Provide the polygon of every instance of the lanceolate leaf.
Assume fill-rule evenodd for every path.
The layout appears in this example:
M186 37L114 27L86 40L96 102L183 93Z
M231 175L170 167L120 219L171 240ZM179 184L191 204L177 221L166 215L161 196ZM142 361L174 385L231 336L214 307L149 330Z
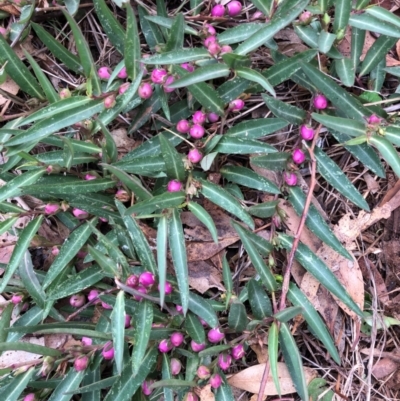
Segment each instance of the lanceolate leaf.
M337 0L335 3L335 12L333 28L335 33L338 37L339 40L344 36L344 32L347 26L350 16L352 5L350 1L344 0Z
M139 35L136 18L132 7L130 3L126 3L127 13L127 27L125 41L124 52L124 56L125 64L129 78L132 80L135 80L137 76L139 71L140 65L139 61L141 57L141 51L140 44Z
M277 99L272 98L266 95L262 94L263 99L268 107L273 113L274 115L287 121L290 123L298 125L302 124L306 118L306 112L303 110Z
M229 310L228 319L228 325L230 329L238 333L242 332L246 329L247 323L247 315L246 310L244 304L237 300L232 303Z
M172 27L174 20L170 18L166 17L158 16L147 16L144 18L162 27L169 28L169 29ZM193 28L189 27L186 23L184 26L184 30L186 34L195 35L193 36L198 36L198 32Z
M226 136L224 135L219 141L214 150L216 152L226 154L241 154L264 153L272 153L277 151L274 147L266 143L260 141L249 139L242 139L242 138Z
M169 51L181 49L183 47L184 37L184 17L182 13L179 13L175 18L169 34L168 40L165 48L166 52L170 52Z
M205 49L197 48L185 48L178 50L174 50L166 53L156 54L152 56L141 60L145 64L180 64L186 62L190 62L210 58L209 52Z
M343 59L339 59L335 60L335 68L338 75L341 81L344 85L348 87L352 87L354 83L355 77L355 71L352 60L349 58L341 58Z
M256 166L275 171L279 171L284 170L287 166L292 156L287 152L280 152L260 156L252 157L251 159L251 163Z
M152 213L154 210L175 207L177 207L184 202L185 198L184 192L176 192L168 193L170 192L165 192L160 195L155 196L150 199L147 199L132 206L126 210L126 215L143 213Z
M309 325L313 332L325 346L332 357L336 363L340 364L340 358L337 350L333 340L325 324L320 316L306 296L303 293L295 284L291 283L289 289L287 296L290 301L293 305L300 306L303 308L302 314L308 325Z
M328 53L331 49L336 37L334 34L322 30L319 35L318 40L318 49L323 53Z
M228 45L242 42L250 37L262 28L263 28L263 24L254 22L250 23L240 24L232 28L228 28L222 33L217 36L219 45Z
M236 72L238 76L257 83L263 87L263 88L274 96L276 96L275 90L268 80L260 73L257 71L250 68L244 67L237 67L239 68L235 68L235 73Z
M228 130L224 135L225 136L250 139L257 139L267 135L272 134L286 127L288 124L285 120L278 118L263 118L259 119L251 120L241 122L237 124L233 127Z
M257 9L267 16L270 16L274 2L273 0L253 0L252 2Z
M391 24L375 17L375 16L370 15L363 13L365 14L354 14L350 16L349 22L350 26L378 33L384 35L390 36L396 38L400 38L400 27Z
M26 372L14 377L13 381L7 386L6 390L1 393L1 397L5 400L10 401L17 401L20 397L21 393L25 390L35 371L33 367Z
M3 292L9 281L16 270L20 264L27 250L34 235L35 235L41 224L44 216L39 216L30 222L23 230L20 234L14 249L7 267L0 284L0 292Z
M169 178L178 180L179 181L183 181L186 175L185 170L184 164L182 158L180 154L162 134L159 135L160 143L162 155L165 163L166 169L167 174Z
M321 150L319 148L315 148L315 155L317 162L317 166L318 170L325 180L343 195L358 206L368 211L369 211L369 207L367 203L360 193L357 190L337 164Z
M247 232L242 226L235 222L231 221L232 226L234 227L238 234L248 254L253 265L257 272L260 276L263 283L270 292L275 291L277 286L275 279L270 270L263 260L257 249L253 243L248 237Z
M185 319L184 326L186 331L192 340L199 344L204 343L206 342L205 332L204 328L199 319L194 313L190 312L188 312Z
M269 362L271 367L271 371L274 382L278 395L281 395L279 380L278 371L278 364L277 366L278 358L278 348L279 330L276 322L273 322L269 329L268 336L268 350Z
M400 28L400 18L392 12L382 7L376 6L372 6L374 7L369 7L365 10L367 15L368 14L377 18L383 21L388 22Z
M215 243L218 243L218 236L214 221L207 211L201 206L197 203L193 202L188 202L188 207L189 209L194 215L196 217L205 225L210 232L211 235Z
M168 230L169 240L169 246L174 266L180 294L181 304L184 314L186 314L189 306L189 291L188 272L187 257L182 222L180 216L180 211L175 208L172 211L172 215L170 218Z
M72 366L69 371L51 395L48 401L68 401L71 399L71 395L65 393L69 391L72 391L78 388L85 374L85 371L81 371L79 372L75 370Z
M293 337L287 324L285 323L281 323L279 334L279 341L284 358L286 364L288 368L296 390L303 401L309 401L307 385L303 369L300 353L298 349L297 345Z
M263 288L261 284L253 278L249 282L247 287L248 289L248 295L249 301L253 315L257 320L261 320L272 315L272 307L271 302L266 292Z
M157 260L159 279L160 303L162 307L164 305L165 293L165 289L167 269L167 255L168 233L168 220L167 216L162 216L159 220L157 228Z
M362 317L363 314L359 306L357 306L348 293L340 283L336 277L323 261L318 257L304 244L300 243L296 252L295 257L304 268L308 271L325 287L334 295L338 298L347 306L360 316ZM293 243L293 238L290 237L284 234L279 234L279 238L280 244L287 250L291 250Z
M219 206L240 219L250 227L250 228L254 229L254 222L251 217L243 208L239 202L228 192L219 186L217 185L202 179L200 179L201 187L201 193L208 199L212 202Z
M230 71L227 65L222 63L219 63L208 66L201 67L177 80L168 86L171 88L179 88L211 80L212 79L220 78L228 76Z
M396 150L390 142L386 138L374 135L369 138L369 143L376 147L384 159L390 166L398 177L400 177L400 158Z
M121 374L123 365L124 342L125 328L125 295L124 291L119 291L111 315L111 328L115 353L114 357L116 368L119 374Z
M188 307L189 305L189 310L207 322L208 325L213 328L218 326L219 322L216 314L210 303L208 303L206 299L204 299L196 294L189 292L189 300Z
M351 59L354 70L355 72L360 62L360 56L361 56L364 45L366 32L365 30L354 27L352 27L351 38Z

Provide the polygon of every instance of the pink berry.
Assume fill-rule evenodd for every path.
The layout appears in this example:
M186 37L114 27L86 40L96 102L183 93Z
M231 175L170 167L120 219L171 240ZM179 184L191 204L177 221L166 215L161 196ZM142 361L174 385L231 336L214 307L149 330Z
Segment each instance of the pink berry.
M59 93L60 99L64 99L69 98L71 97L71 93L69 89L67 88L61 89Z
M209 385L210 384L212 388L216 389L220 387L222 383L222 379L220 375L216 373L212 375L209 381Z
M201 125L195 124L190 128L189 133L189 134L192 138L196 139L200 139L204 136L205 132L205 130Z
M168 74L166 70L164 69L154 69L151 74L151 79L153 83L158 84L162 84Z
M98 71L98 75L100 79L107 80L110 78L112 72L110 68L106 67L101 67Z
M34 393L30 393L28 394L24 397L23 401L36 401L36 398Z
M178 347L183 343L184 339L184 337L182 333L178 332L174 332L173 334L172 332L170 339L171 343L174 347Z
M11 299L11 302L15 305L16 305L22 301L23 297L23 295L21 294L14 294Z
M216 56L221 52L221 48L219 44L216 42L212 43L208 46L208 51L211 56Z
M192 340L190 344L193 351L195 352L199 352L205 349L206 345L207 344L201 343L199 344Z
M125 328L129 328L131 325L131 316L129 315L125 315L125 325L124 323Z
M83 251L85 250L80 250L79 252L78 250L77 256L78 258L83 259L85 258L88 253L89 252Z
M148 99L152 96L153 92L153 90L152 86L148 83L143 83L139 86L138 90L138 94L140 98L144 99Z
M214 123L218 121L219 121L220 118L218 114L211 112L207 114L207 118L210 123Z
M239 1L235 1L235 0L230 2L226 5L228 13L229 16L232 17L236 16L240 14L242 10L242 5Z
M208 48L208 46L212 44L212 43L216 43L217 41L217 40L216 36L211 36L207 37L204 41L204 46Z
M174 358L172 358L170 362L170 370L172 375L177 375L180 373L182 365L180 361L178 359Z
M136 290L141 293L146 294L147 294L147 289L145 287L141 286L139 286ZM135 294L134 298L136 301L140 301L144 298L142 296L136 295Z
M91 302L97 300L97 301L99 300L98 295L99 297L99 293L96 289L92 289L89 293L88 296L88 300Z
M251 17L251 20L254 20L264 18L264 14L260 11L256 11Z
M142 286L147 287L151 287L155 282L155 278L154 274L148 271L141 273L139 277L139 282Z
M182 63L180 66L189 72L193 72L195 68L194 67L194 66L189 63Z
M218 365L222 370L226 370L229 369L230 365L231 365L232 359L231 355L230 355L226 353L223 353L218 356Z
M241 99L236 99L229 103L229 110L236 112L242 110L245 104L243 100Z
M58 255L60 251L58 247L57 246L53 246L51 251L52 255L56 256Z
M303 23L308 23L311 19L312 17L312 13L310 11L306 11L302 13L299 17L299 21Z
M82 294L76 294L72 296L71 295L70 302L69 300L71 306L75 308L79 308L83 306L85 304L86 300L85 296Z
M45 206L44 213L48 215L51 214L55 213L59 208L59 205L55 204L48 204Z
M5 36L7 35L7 29L3 27L0 26L0 35Z
M88 366L89 360L87 356L85 356L75 359L74 363L74 367L77 372L86 370L87 366Z
M169 75L166 79L163 85L163 89L165 93L170 93L174 91L176 89L174 88L170 88L169 85L171 85L175 80L175 78L171 75Z
M299 164L303 163L305 159L305 155L303 151L300 149L295 149L293 153L292 154L292 158L294 162L294 163Z
M135 288L137 287L139 283L139 279L137 275L131 275L127 278L126 283L126 285L131 288Z
M186 120L180 120L177 124L176 128L179 133L188 133L190 129L190 125L188 121Z
M122 202L126 202L130 200L131 199L131 195L126 191L122 189L121 189L117 191L115 195L115 198Z
M89 337L82 337L81 341L83 346L91 346L93 342L93 339Z
M122 79L126 79L128 76L126 69L126 67L123 67L117 75L118 78Z
M328 103L327 99L324 95L320 94L316 95L313 102L315 108L319 110L322 110L327 108Z
M176 180L172 180L168 182L167 187L167 191L170 192L177 192L181 191L183 186L182 183Z
M115 105L116 104L115 95L109 95L111 96L107 96L104 100L104 107L107 109L113 108Z
M176 305L176 310L179 314L183 314L183 307L180 305Z
M121 95L125 93L129 88L131 83L127 82L123 84L119 87L118 91L119 95Z
M202 125L203 124L206 122L206 114L199 110L195 112L192 117L193 123L196 124Z
M216 5L212 8L211 12L211 16L216 17L223 17L225 13L225 7L222 5Z
M102 351L102 355L104 359L109 360L113 359L114 358L114 354L115 352L111 342L107 342L104 347Z
M143 394L147 396L152 394L150 393L154 390L150 389L151 384L155 381L151 380L147 380L143 382L141 388L142 386L142 390Z
M212 35L216 35L216 31L214 27L213 26L209 24L205 24L205 30L206 34Z
M313 139L315 134L314 130L311 126L307 125L303 125L300 127L300 131L301 137L305 140L311 140Z
M287 185L290 186L295 186L297 183L297 176L293 173L285 172L284 175L284 179Z
M88 181L97 179L97 177L95 176L90 174L86 174L85 176L85 180L89 180Z
M188 152L188 160L192 163L197 163L201 161L203 157L202 153L197 149L193 149Z
M379 124L381 122L381 118L380 118L374 114L372 114L368 119L368 123L371 124Z
M192 392L188 392L185 397L184 400L185 401L197 401L199 400L198 396L194 393Z
M88 217L88 213L87 212L80 209L74 208L72 212L72 213L76 218L81 219L86 219Z
M197 370L197 372L196 372L198 377L203 380L206 379L207 379L210 377L211 373L209 368L203 365L200 365Z
M225 45L221 46L221 55L229 53L232 53L233 51L232 47L228 45Z
M231 356L232 354L233 359L237 360L243 357L245 354L244 346L241 344L237 344L239 345L234 346L231 351Z
M173 287L171 283L167 281L166 280L165 287L165 292L163 292L167 295L171 294L173 291ZM158 289L160 292L160 285L158 285Z
M203 327L208 327L209 326L207 322L201 318L200 317L200 321Z
M101 304L104 309L109 310L113 309L112 305L110 305L103 301L101 301Z
M209 331L207 336L209 341L212 343L217 343L221 341L225 336L226 335L222 332L221 332L219 328L214 328Z
M166 339L165 339L161 341L158 347L159 351L162 353L166 353L172 350L173 347L170 341Z

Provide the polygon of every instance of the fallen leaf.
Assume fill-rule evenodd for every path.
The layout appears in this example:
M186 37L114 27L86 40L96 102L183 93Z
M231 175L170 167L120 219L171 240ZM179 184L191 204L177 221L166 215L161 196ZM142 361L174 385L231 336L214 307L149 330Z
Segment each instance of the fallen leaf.
M209 290L212 286L224 292L227 291L222 284L222 276L219 270L205 261L196 261L188 263L189 277L189 285L196 290L202 294Z
M370 174L366 173L363 176L366 182L368 189L371 193L375 193L379 191L380 189L379 182L374 179Z
M196 391L196 394L200 397L200 401L215 401L215 397L211 389L211 385L209 384Z
M383 358L379 360L374 365L371 372L374 377L379 380L387 376L392 373L398 369L400 365L392 360L388 358Z
M13 95L15 95L17 94L19 90L19 87L8 75L4 83L0 85L0 89L1 89ZM6 103L9 99L8 99L0 94L0 106Z
M262 364L267 362L269 358L268 355L268 349L265 345L261 346L260 344L252 344L254 345L250 345L251 349L256 353L258 363Z
M227 381L230 385L254 394L258 393L266 364L260 364L248 368L230 377ZM290 376L289 371L285 363L278 362L278 374L281 392L281 394L288 394L296 392L293 382ZM271 371L269 371L268 381L265 388L264 395L278 395L277 391L273 382ZM307 386L311 380L317 376L316 372L312 369L307 367L303 367Z
M6 368L8 367L12 367L12 365L17 363L20 364L25 362L34 361L38 359L42 358L42 355L32 353L24 351L4 351L0 357L0 369ZM20 341L43 346L45 345L44 337L37 338L35 337L27 337L29 338L24 338Z
M230 245L238 241L239 239L236 235L236 237L227 238L220 240L217 245L213 242L186 242L186 248L187 252L188 262L207 260L216 254Z

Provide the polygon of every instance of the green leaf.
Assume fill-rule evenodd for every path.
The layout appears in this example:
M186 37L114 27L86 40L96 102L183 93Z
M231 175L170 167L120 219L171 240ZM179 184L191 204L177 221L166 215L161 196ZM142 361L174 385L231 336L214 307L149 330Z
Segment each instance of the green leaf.
M226 53L222 55L222 57L223 61L227 64L230 69L242 68L247 68L251 66L251 61L249 57L247 56L242 56L232 53Z
M268 353L269 361L271 369L271 372L278 395L281 396L280 384L279 380L278 369L278 350L279 330L276 322L273 322L269 329L268 336Z
M115 354L114 358L116 367L118 373L121 374L123 366L123 360L124 346L125 338L124 340L125 330L125 295L124 291L119 291L111 315L111 329L113 341L113 345L115 350ZM136 347L135 347L133 352L135 352Z
M274 194L279 194L280 190L274 183L250 169L245 167L235 166L225 166L219 170L224 178L230 181L247 187Z
M333 105L344 113L348 117L364 123L365 121L364 116L370 115L370 112L355 98L349 93L337 84L329 77L310 64L302 64L302 69L306 74L309 79L319 90L322 93L331 101Z
M344 288L340 283L336 277L324 262L318 257L304 244L300 243L296 251L295 256L296 260L311 274L329 291L343 302L347 306L360 316L362 317L363 313ZM293 238L290 237L284 234L279 234L278 237L281 245L287 250L291 250L293 243Z
M100 380L100 371L101 367L99 365L98 367L92 370L86 371L86 373L82 382L82 386L81 389L84 387L98 383ZM80 393L82 394L82 401L99 401L101 398L101 394L100 389L92 389L94 390L88 392L84 394Z
M249 282L247 286L248 290L248 297L252 312L254 316L257 320L262 320L272 315L272 307L271 302L266 292L258 281L253 278Z
M185 330L192 340L199 344L204 343L206 342L205 332L204 328L199 319L195 314L189 311L186 316L186 318L184 324Z
M172 214L169 220L168 234L169 240L169 246L177 280L179 289L181 304L183 309L183 313L186 315L190 301L189 296L188 269L184 234L179 210L175 208L172 210Z
M330 354L336 363L340 365L340 358L334 342L325 324L320 316L306 296L303 293L295 284L291 283L289 289L287 296L289 300L293 305L297 306L301 306L303 308L302 315L313 332L318 339L323 343Z
M231 386L228 384L223 383L216 391L215 396L215 400L218 401L230 401L234 399L234 397Z
M351 58L354 71L356 71L358 66L360 62L360 59L364 45L366 32L365 30L354 27L352 27L351 34L351 54L350 58Z
M141 51L138 28L136 18L131 4L126 2L127 16L127 23L125 40L124 49L124 56L125 64L129 78L134 81L137 78L140 67L139 61L141 58Z
M245 55L258 48L270 39L272 39L276 33L283 29L293 21L303 11L305 7L309 2L309 0L296 0L291 2L291 6L284 15L275 14L272 18L270 22L266 24L259 30L238 46L234 53L241 55Z
M0 352L12 350L13 351L24 351L40 355L47 356L59 357L63 354L61 351L51 348L31 343L21 342L8 342L4 343L0 343Z
M182 13L178 13L171 27L167 43L166 44L165 51L168 52L175 50L182 49L184 42L184 17Z
M307 385L304 373L300 354L296 343L293 337L287 324L285 323L281 323L279 334L279 340L284 359L287 366L297 392L303 401L309 401Z
M335 69L341 81L344 85L348 87L352 87L354 85L355 75L355 70L353 65L353 61L349 58L341 58L343 59L339 59L335 60Z
M11 301L3 310L1 315L0 322L0 343L2 343L6 341L8 333L7 331L4 331L10 327L10 325L12 314L14 307L14 305Z
M239 77L246 79L250 81L255 82L262 86L265 90L272 94L275 98L276 94L276 93L273 87L270 83L262 74L257 71L250 68L244 67L237 67L236 66L235 71Z
M217 230L215 226L215 224L212 218L206 210L201 206L197 203L193 202L188 202L187 206L194 216L198 219L206 226L210 233L215 243L218 243L218 235Z
M265 143L255 140L247 139L243 139L236 137L230 137L224 135L218 143L214 150L218 153L229 154L241 154L264 153L272 153L277 151L274 147Z
M55 300L67 297L90 287L94 285L104 278L106 276L99 267L95 265L87 268L74 275L71 276L66 280L61 283L59 283L48 291L48 299Z
M268 267L265 263L253 242L248 236L246 230L242 226L232 220L231 222L232 225L238 234L249 257L253 265L257 272L260 276L263 283L270 292L276 291L277 284L273 275Z
M334 396L334 392L331 390L327 391L328 389L328 384L326 380L319 378L315 378L309 383L308 388L310 399L310 401L332 401Z
M69 371L63 378L63 379L56 388L51 395L48 401L68 401L72 398L69 394L64 393L75 390L78 388L85 374L85 371L77 371L71 367Z
M291 158L289 152L277 152L279 153L274 153L261 156L251 157L251 163L256 166L270 170L275 171L280 171L286 169Z
M318 38L318 48L320 52L324 53L328 53L331 49L333 44L336 39L336 35L333 34L322 30L319 35Z
M81 387L76 390L74 390L64 393L67 394L82 394L83 396L82 398L87 394L92 392L101 390L107 388L108 388L114 384L117 380L119 376L115 376L107 377L107 378L96 382L92 384L86 385ZM86 371L85 380L87 377L87 373ZM85 381L82 383L85 384Z
M33 184L44 174L46 170L44 168L40 168L35 170L27 172L16 177L9 181L4 185L0 189L0 201L4 201L4 200L22 195L24 187L28 187Z
M400 146L400 128L392 125L388 125L390 126L385 127L384 132L384 138L385 138L392 143L397 146Z
M5 220L0 223L0 235L6 232L18 221L19 217L20 216L15 216L17 217L12 217Z
M7 146L13 146L23 144L30 142L38 142L42 139L60 130L83 120L90 118L97 113L104 109L104 103L102 99L95 99L90 102L83 109L81 104L63 112L54 114L53 115L38 122L22 133L17 135L6 143ZM55 102L53 106L58 105Z
M126 210L126 215L146 213L147 214L151 213L155 210L158 210L168 208L177 207L182 204L185 200L185 193L181 191L182 192L165 192L160 195L155 196L151 198L135 204Z
M10 329L11 330L19 328L24 328L27 326L34 325L40 322L43 318L44 314L42 309L37 306L35 306L23 314L20 318L15 321ZM17 341L24 336L24 333L15 332L13 333L8 333L7 342L12 342Z
M274 115L287 121L292 124L301 125L305 121L306 117L306 112L303 110L277 99L272 98L266 95L262 94L263 100Z
M117 161L118 156L118 152L117 147L115 141L107 127L105 126L101 120L97 121L100 126L101 126L101 130L105 138L106 143L105 146L105 151L109 161L112 163Z
M354 14L350 16L349 23L351 27L355 27L360 29L378 33L384 35L396 38L400 38L400 27L398 27L375 17L371 15L365 14Z
M235 125L227 131L224 135L225 136L240 138L244 138L253 140L275 133L280 130L286 127L288 124L285 120L278 118L260 118L262 119L249 120L243 121Z
M393 46L394 46L398 39L385 35L381 35L373 44L368 50L367 54L362 62L360 69L359 76L360 77L369 73L379 64Z
M179 181L184 181L186 174L184 164L181 155L161 133L159 137L160 142L161 152L165 163L167 176L172 179L175 179Z
M39 216L33 220L28 223L28 225L24 228L20 234L4 274L1 281L0 286L0 292L3 292L5 288L21 262L30 245L30 243L37 231L39 229L43 219L43 216Z
M66 67L78 74L83 73L83 68L78 58L63 46L39 24L32 22L31 21L31 25L35 32L43 43L55 57L65 64Z
M0 37L0 62L3 66L6 63L5 69L6 73L10 76L21 89L28 94L33 97L43 100L45 99L41 87L36 79L22 61L18 57L14 51L7 42L4 36L2 34Z
M230 70L227 65L222 63L201 67L190 73L175 81L168 86L171 88L179 88L184 87L218 78L226 77L230 74Z
M217 35L217 40L220 45L229 45L239 43L249 38L265 26L263 24L256 22L249 23L239 24L235 27L226 29L225 31Z
M232 272L231 272L229 264L226 257L225 253L222 258L222 270L223 280L226 291L226 300L225 304L227 309L229 305L231 297L233 293L233 285Z
M135 332L134 337L134 348L133 348L131 361L132 363L132 374L134 378L139 372L144 359L149 342L150 338L150 333L152 329L153 317L153 307L152 303L146 300L142 300L135 314L134 319Z
M353 258L336 237L328 225L319 213L315 206L311 204L308 211L306 221L307 226L316 236L333 249L340 254L350 260L353 260ZM303 212L306 200L306 196L299 187L288 187L289 196L288 199L299 216L301 216Z
M400 177L400 158L396 150L390 142L385 138L377 135L373 135L369 138L368 142L378 149L379 152L383 158L389 165L397 176Z
M175 388L180 388L193 387L197 384L194 382L189 382L185 380L177 379L171 379L167 380L160 380L156 382L155 382L149 387L153 389L162 387Z
M159 220L157 228L157 261L159 280L160 304L163 308L165 297L165 289L167 270L167 255L168 233L168 220L167 216L162 216Z
M201 193L209 200L240 219L251 228L254 229L254 222L251 217L244 209L242 206L231 194L221 187L217 185L207 181L201 178L199 181L201 185Z
M264 14L269 17L270 17L273 9L274 3L274 1L272 0L253 0L252 2L255 7Z
M144 18L149 15L148 11L142 6L138 5L139 23L140 21L141 30L150 49L153 51L157 44L161 44L164 43L164 39L159 27L155 24ZM162 64L170 64L168 63L159 63Z
M361 208L369 211L369 207L367 203L363 197L347 177L345 174L335 162L319 148L316 148L314 152L317 163L317 168L319 172L329 184L337 190L352 202Z
M17 401L23 391L24 391L32 377L35 371L34 367L29 369L29 370L17 376L14 376L14 378L10 385L6 387L6 391L2 392L1 396L4 400L11 401Z
M54 260L48 271L42 284L44 290L59 276L67 265L75 256L78 252L83 246L91 235L91 229L88 224L84 224L74 230L69 236L60 249L59 253Z
M182 48L184 49L174 50L167 52L153 55L147 58L140 60L145 64L155 65L162 64L180 64L186 62L190 62L210 58L210 54L206 49L200 48Z
M189 310L198 316L202 319L207 322L208 325L212 328L218 327L219 323L218 318L213 308L207 300L203 298L196 294L189 292L188 306Z
M154 256L145 236L136 221L130 216L126 214L126 208L120 202L116 201L116 204L119 211L123 218L124 223L133 242L135 249L140 260L145 270L151 271L155 275L157 271L157 268Z
M374 7L368 7L365 11L367 12L366 13L383 21L388 22L400 28L400 18L392 12L382 7L376 6L372 6Z
M273 315L276 320L286 323L287 322L303 312L303 308L300 306L294 306L292 307L288 307L283 310L278 312Z
M174 20L170 18L161 16L146 16L145 19L165 28L171 29L174 22ZM198 32L193 28L189 27L186 23L184 26L184 32L187 34L191 35L198 36Z
M165 380L171 379L172 377L170 362L170 359L167 354L164 353L162 357L163 358L162 367L162 379ZM174 394L172 390L172 389L165 387L163 391L165 401L174 401Z
M232 347L228 344L224 345L219 345L210 347L203 350L198 353L199 357L202 358L209 356L219 355L222 351L223 352L228 350Z
M338 35L338 39L340 39L344 36L344 32L348 24L352 7L351 1L343 0L335 0L335 11L333 27L334 33Z
M237 333L241 333L246 329L247 323L247 315L246 310L244 304L237 300L231 304L228 316L228 325L230 329Z

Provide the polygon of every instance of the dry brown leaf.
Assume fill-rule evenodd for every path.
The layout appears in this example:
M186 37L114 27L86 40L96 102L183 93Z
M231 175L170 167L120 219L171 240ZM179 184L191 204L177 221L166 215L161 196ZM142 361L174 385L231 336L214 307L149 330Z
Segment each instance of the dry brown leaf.
M186 242L186 248L187 252L188 262L207 260L216 254L230 245L238 241L240 239L237 237L230 237L232 238L227 238L220 240L217 244L213 242Z
M200 390L196 391L196 394L199 396L200 400L201 401L215 401L215 397L211 389L211 385L206 385L206 386L201 388Z
M375 193L379 191L380 189L379 182L374 179L370 174L366 173L365 172L364 176L368 189L371 193Z
M268 355L268 349L265 345L261 346L260 344L253 344L249 346L251 347L251 348L256 354L258 363L262 364L267 362L269 358Z
M244 390L251 392L249 393L257 394L259 390L266 364L259 364L246 369L232 376L228 379L228 383L234 387ZM295 388L287 367L285 363L278 362L278 374L281 392L281 394L288 394L296 392ZM278 394L274 384L271 372L269 372L268 380L265 388L264 395L276 395ZM317 376L316 372L312 369L307 367L303 368L307 385Z
M4 351L0 357L0 369L10 367L17 362L19 364L24 362L33 361L42 358L42 355L32 353L24 351ZM37 338L35 337L31 337L27 338L24 338L20 341L27 342L32 344L44 346L45 342L44 337Z
M13 95L15 95L17 94L19 90L19 87L8 75L4 83L0 85L0 88L5 91ZM4 104L8 101L8 99L0 94L0 106Z
M372 373L376 379L381 379L387 376L397 370L400 366L400 365L389 358L383 358L379 360L375 364L372 369Z
M219 270L205 261L198 261L194 262L188 262L189 284L190 286L202 294L209 290L212 286L224 292L226 291L222 283L222 276Z

